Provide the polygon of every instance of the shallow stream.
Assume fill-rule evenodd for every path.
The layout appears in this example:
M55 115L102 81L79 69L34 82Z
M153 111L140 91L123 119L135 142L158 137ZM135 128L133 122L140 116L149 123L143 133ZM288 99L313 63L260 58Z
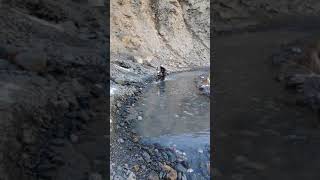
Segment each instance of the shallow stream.
M210 101L208 96L202 95L198 88L196 86L196 81L199 76L209 72L203 71L192 71L188 72L178 73L170 76L164 81L155 82L135 106L135 109L140 113L138 118L137 129L138 133L143 137L143 141L149 143L159 143L160 145L174 149L178 153L182 154L183 157L187 158L191 168L188 171L188 176L195 174L204 179L209 179L208 170L209 163L210 131Z

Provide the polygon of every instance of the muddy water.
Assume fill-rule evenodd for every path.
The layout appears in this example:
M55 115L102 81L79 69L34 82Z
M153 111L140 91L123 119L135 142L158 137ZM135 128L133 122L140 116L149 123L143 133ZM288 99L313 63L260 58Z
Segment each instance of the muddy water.
M208 97L200 94L199 90L197 89L195 80L202 74L209 72L201 71L195 71L191 72L185 72L169 76L165 81L155 82L149 90L144 95L136 107L140 113L140 120L137 125L138 133L143 136L143 141L150 143L158 143L166 147L172 148L177 150L177 152L184 154L190 164L189 174L194 173L198 175L197 177L208 178L207 168L206 168L209 161L209 144L210 140L209 136L210 126L210 102Z
M317 127L317 121L315 115L306 108L297 106L293 103L295 96L284 89L283 85L274 80L275 74L274 69L271 65L269 57L282 44L311 35L305 30L281 30L240 34L224 37L216 37L215 42L216 59L215 63L215 93L214 112L215 126L214 130L216 146L215 167L217 179L224 180L281 180L285 179L298 180L302 179L309 180L320 178L319 170L320 150L320 131Z

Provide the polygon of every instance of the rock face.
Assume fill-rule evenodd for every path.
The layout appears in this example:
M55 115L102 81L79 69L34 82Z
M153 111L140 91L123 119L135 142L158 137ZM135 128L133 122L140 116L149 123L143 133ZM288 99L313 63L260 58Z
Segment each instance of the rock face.
M111 54L127 54L130 56L138 56L142 59L149 59L150 64L156 66L162 64L171 67L186 66L209 66L209 47L210 29L209 25L210 19L210 1L206 0L187 0L179 1L175 0L165 1L158 0L154 1L141 1L113 0L111 4Z

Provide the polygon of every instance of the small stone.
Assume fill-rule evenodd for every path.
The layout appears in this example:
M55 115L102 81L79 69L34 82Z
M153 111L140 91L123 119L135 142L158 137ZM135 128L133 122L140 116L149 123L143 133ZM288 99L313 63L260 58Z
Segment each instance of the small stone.
M187 170L188 173L192 173L194 170L190 168L188 169Z
M124 140L121 138L120 137L117 141L119 142L117 143L124 143Z
M151 158L149 154L148 153L144 151L142 154L143 157L146 162L150 163L151 162Z
M135 135L133 135L132 139L134 143L135 141L135 143L139 141L139 136Z
M133 169L135 172L139 171L140 168L139 165L135 165L134 164Z
M177 180L177 171L170 167L171 166L165 165L164 164L163 168L166 172L167 173L165 178L168 180Z
M143 64L144 61L143 58L136 56L133 57L134 62L136 62L140 64Z
M141 121L143 118L140 116L138 116L138 120Z

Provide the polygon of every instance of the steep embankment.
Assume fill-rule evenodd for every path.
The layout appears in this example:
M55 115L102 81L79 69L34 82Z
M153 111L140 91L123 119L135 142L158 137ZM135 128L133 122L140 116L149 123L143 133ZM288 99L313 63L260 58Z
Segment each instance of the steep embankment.
M9 180L34 179L86 179L90 177L101 177L106 165L101 168L101 161L105 156L106 149L103 136L105 132L107 114L105 110L107 105L105 99L106 65L105 43L107 39L105 23L105 10L94 7L83 1L48 0L44 1L24 0L3 0L0 5L0 129L0 179Z
M141 63L143 62L152 66L157 66L160 64L170 68L176 67L181 68L183 67L188 68L195 66L209 66L209 50L210 8L208 0L189 0L179 1L177 0L163 1L154 0L150 1L137 1L115 0L111 2L111 54L125 54L131 56L133 60ZM113 61L116 59L110 59Z

